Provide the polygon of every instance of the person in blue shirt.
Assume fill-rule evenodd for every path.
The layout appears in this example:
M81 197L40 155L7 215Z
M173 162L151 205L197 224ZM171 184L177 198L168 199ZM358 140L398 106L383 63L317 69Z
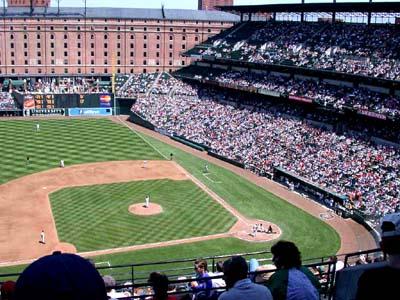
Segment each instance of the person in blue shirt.
M203 259L199 259L195 261L195 263L196 281L192 281L190 284L192 290L195 294L195 298L196 300L205 299L209 298L211 294L212 290L212 281L209 276L208 271L207 261Z

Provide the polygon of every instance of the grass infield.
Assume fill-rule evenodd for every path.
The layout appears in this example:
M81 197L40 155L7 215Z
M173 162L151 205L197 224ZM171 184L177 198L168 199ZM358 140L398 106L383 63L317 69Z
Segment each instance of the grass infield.
M60 241L74 244L79 252L89 251L158 242L226 232L233 226L236 220L233 216L192 182L188 180L183 181L163 180L148 180L125 183L119 183L70 188L66 188L51 194L50 199ZM164 211L160 214L152 216L139 216L131 214L128 210L129 205L137 203L143 203L147 193L151 198L151 202L161 205Z

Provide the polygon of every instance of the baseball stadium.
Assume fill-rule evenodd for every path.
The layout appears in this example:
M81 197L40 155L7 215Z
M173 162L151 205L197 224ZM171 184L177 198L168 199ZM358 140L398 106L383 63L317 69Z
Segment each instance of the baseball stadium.
M192 9L167 7L169 0L157 8L135 7L114 7L109 1L104 8L85 0L74 7L73 1L3 0L0 27L0 299L152 299L156 300L303 299L397 299L396 285L400 273L400 2L280 2L255 4L250 1L191 1Z

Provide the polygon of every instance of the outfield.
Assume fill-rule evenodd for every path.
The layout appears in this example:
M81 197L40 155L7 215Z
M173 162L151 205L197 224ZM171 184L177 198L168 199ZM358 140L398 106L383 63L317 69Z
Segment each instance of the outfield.
M248 218L268 220L278 224L283 232L283 238L295 241L299 245L304 257L314 257L335 254L340 247L339 235L329 226L320 220L291 205L252 183L228 170L208 163L212 175L206 177L203 173L205 162L189 154L149 137L145 139L158 150L155 150L130 130L107 119L76 120L65 119L61 120L40 120L41 132L35 132L36 121L0 121L0 134L5 141L3 151L6 155L0 156L0 182L4 182L29 174L48 169L57 167L60 159L64 159L67 165L110 160L144 160L161 159L173 152L175 160L196 178ZM74 211L76 199L72 199L69 214L70 220L60 217L64 209L58 209L58 202L62 202L72 193L83 192L87 198L88 204L101 198L104 185L58 191L51 196L59 234L62 240L72 242L78 246L78 250L118 246L125 243L130 244L149 242L156 237L149 235L148 227L140 227L135 233L122 231L115 235L113 230L99 230L91 242L89 230L83 229L80 234L81 225L77 225L75 230L69 229L75 224L93 224L87 220L89 214ZM106 261L115 264L164 259L189 257L269 249L271 243L251 243L232 238L221 239L166 247L159 249L149 249L96 257L94 261ZM189 210L185 219L174 219L174 229L180 224L188 230L180 232L186 236L202 234L206 231L211 232L221 232L232 222L228 215L217 227L206 222L200 226L191 226L193 210ZM121 195L135 194L135 184L153 184L149 182L141 183L113 184ZM206 208L210 203L208 197L200 193L197 197L189 197L191 201L200 201ZM94 215L92 220L97 220L96 227L106 229L110 222L105 218L100 222ZM161 239L174 238L162 232L154 235ZM212 210L218 213L210 219L219 218L221 212L215 206ZM5 269L1 272L20 270L22 266ZM26 166L26 158L29 154L31 162ZM179 192L168 187L170 193ZM132 200L117 196L124 201ZM160 188L160 196L164 190ZM90 209L97 209L90 205Z

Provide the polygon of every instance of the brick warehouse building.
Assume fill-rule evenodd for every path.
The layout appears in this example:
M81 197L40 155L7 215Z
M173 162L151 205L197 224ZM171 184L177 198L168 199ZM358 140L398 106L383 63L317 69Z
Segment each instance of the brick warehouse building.
M232 6L233 4L233 0L198 0L198 9L201 10L215 10L217 6Z
M181 53L191 48L224 29L230 27L239 20L238 16L218 11L207 11L168 9L103 8L85 8L48 7L48 0L33 0L33 6L29 7L31 0L27 0L24 7L12 6L13 2L21 6L22 0L9 0L9 7L1 11L0 36L0 77L74 75L109 75L113 73L129 73L167 71L172 71L190 63L190 58L182 57Z

